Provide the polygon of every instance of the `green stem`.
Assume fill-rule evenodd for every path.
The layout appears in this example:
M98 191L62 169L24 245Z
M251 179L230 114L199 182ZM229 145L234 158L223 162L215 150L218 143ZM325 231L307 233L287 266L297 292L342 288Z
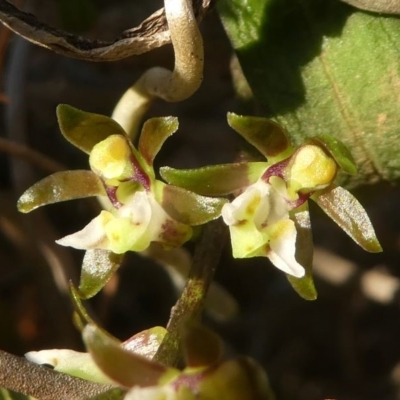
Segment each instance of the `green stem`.
M169 366L176 366L180 364L182 358L181 343L181 326L190 321L200 321L204 307L207 294L220 258L224 243L227 236L227 229L220 218L207 224L204 228L200 239L196 246L195 252L187 283L180 297L175 305L172 309L170 319L167 326L167 333L154 358L157 361Z

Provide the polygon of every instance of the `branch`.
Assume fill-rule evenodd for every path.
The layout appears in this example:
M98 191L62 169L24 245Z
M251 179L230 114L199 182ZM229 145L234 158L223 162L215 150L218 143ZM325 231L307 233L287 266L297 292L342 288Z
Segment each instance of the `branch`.
M112 389L112 386L95 383L60 373L46 367L32 363L24 358L15 356L0 350L0 387L1 387L31 396L41 400L83 400L95 396L108 390Z
M136 27L123 32L119 37L109 42L85 39L57 29L39 21L34 15L21 11L6 0L0 0L0 21L10 29L19 35L32 42L62 55L90 61L113 61L144 53L170 43L170 37L166 20L164 9L160 9ZM204 16L212 7L216 0L193 0L193 7L196 18L201 21Z

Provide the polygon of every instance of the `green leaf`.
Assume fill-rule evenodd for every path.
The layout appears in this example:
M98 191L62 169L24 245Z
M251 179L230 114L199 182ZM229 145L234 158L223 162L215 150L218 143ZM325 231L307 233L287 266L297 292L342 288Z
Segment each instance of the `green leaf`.
M297 278L287 274L287 278L292 286L301 297L307 300L315 300L317 297L317 292L314 284L312 272L313 270L313 243L310 219L307 202L305 203L291 212L291 216L295 223L297 232L296 245L296 260L304 267L306 272L304 277L300 278Z
M74 199L106 195L104 187L100 179L93 172L85 170L78 170L74 171L66 171L58 172L43 179L35 184L24 192L18 201L17 205L19 212L27 213L39 207L50 204Z
M156 353L164 338L167 331L164 327L157 326L140 332L136 334L121 344L127 350L134 353L142 356L148 359L152 359Z
M82 111L71 106L62 104L57 107L57 113L58 121L62 134L68 141L81 150L89 154L94 146L108 137L115 134L124 135L126 138L126 134L122 127L115 121L111 118L106 116Z
M200 225L220 217L222 207L227 201L226 199L209 197L202 196L173 185L167 185L159 182L158 189L163 191L159 198L163 198L161 204L164 209L172 218L181 223L191 225Z
M351 151L359 168L358 176L343 176L347 184L356 185L381 179L392 180L400 178L400 144L399 138L400 115L400 99L397 88L400 83L400 47L395 44L400 42L400 24L397 18L359 12L337 0L304 0L300 1L284 0L219 0L217 6L226 31L235 49L244 73L251 87L260 109L265 111L265 117L273 118L287 130L293 144L299 145L307 138L324 134L333 135L342 141Z
M189 324L183 328L183 335L182 333L184 355L185 357L185 362L188 367L207 367L212 366L221 360L223 352L223 343L219 336L202 325L194 324Z
M341 0L358 8L374 12L385 13L400 14L400 3L396 0Z
M220 196L229 194L237 190L250 185L259 179L263 173L270 165L269 163L259 162L254 162L250 163L238 163L209 166L197 169L192 169L180 170L167 167L161 167L160 172L161 176L169 183L173 185L178 186L202 195L215 196Z
M357 175L357 167L355 163L354 159L351 153L347 147L338 139L330 135L321 135L312 139L314 141L322 145L332 156L343 171L351 175Z
M138 148L139 152L149 166L152 166L155 157L158 153L166 139L177 131L179 125L177 117L160 117L158 118L151 118L144 123L140 136Z
M320 192L315 193L312 198L330 218L334 220L353 240L365 250L371 252L381 252L382 249L374 231L373 227L365 210L355 197L349 192L341 187L331 187Z
M288 137L282 127L275 122L266 118L250 116L240 116L233 113L228 113L227 117L229 125L247 141L255 147L272 163L278 162L286 158L291 154L292 150Z
M116 382L125 387L131 387L136 385L143 386L152 386L157 384L162 376L167 373L174 370L152 361L147 360L146 358L134 354L124 349L118 341L103 332L93 325L87 325L83 332L83 339L88 349L99 368L108 376Z
M100 249L93 249L86 251L83 261L80 280L79 289L82 298L87 299L92 297L98 293L106 284L121 265L123 258L123 254L116 254L106 250Z

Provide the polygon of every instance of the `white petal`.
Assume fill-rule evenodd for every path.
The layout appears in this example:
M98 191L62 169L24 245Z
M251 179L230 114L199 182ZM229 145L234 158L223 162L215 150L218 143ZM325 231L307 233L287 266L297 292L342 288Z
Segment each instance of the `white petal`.
M28 360L38 364L43 364L52 365L56 371L62 372L74 376L84 379L96 382L109 384L113 382L102 373L97 366L89 353L84 353L66 349L55 349L51 350L33 351L25 354L25 356Z
M289 198L285 182L281 178L277 177L271 177L270 207L270 212L268 216L267 222L267 226L275 223L283 219L288 219L290 206L287 200Z
M270 185L260 180L251 186L250 186L230 203L224 205L222 209L222 216L225 223L229 226L237 224L239 222L246 220L253 220L257 217L258 221L260 224L267 218L269 211L269 199Z
M296 238L297 234L294 222L290 220L283 220L275 224L270 235L270 250L267 254L268 257L276 267L284 272L299 278L304 276L306 270L295 260L296 242Z
M72 247L78 249L104 249L108 250L108 241L105 235L104 228L105 220L109 220L114 217L109 213L103 210L100 215L93 219L89 224L85 226L82 230L70 235L68 235L56 241L60 245Z

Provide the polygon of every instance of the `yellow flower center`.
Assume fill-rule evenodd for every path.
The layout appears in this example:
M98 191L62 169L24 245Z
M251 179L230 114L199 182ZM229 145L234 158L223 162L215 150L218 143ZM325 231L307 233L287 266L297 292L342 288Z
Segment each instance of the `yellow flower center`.
M122 135L112 135L94 146L91 152L89 160L90 165L93 171L107 180L121 180L128 177L131 166L129 161L129 157L131 150L127 141Z
M289 168L288 185L290 192L307 191L319 190L331 184L335 178L337 171L337 165L333 158L328 155L323 149L315 145L306 145L299 149L299 150L294 156L294 158Z

